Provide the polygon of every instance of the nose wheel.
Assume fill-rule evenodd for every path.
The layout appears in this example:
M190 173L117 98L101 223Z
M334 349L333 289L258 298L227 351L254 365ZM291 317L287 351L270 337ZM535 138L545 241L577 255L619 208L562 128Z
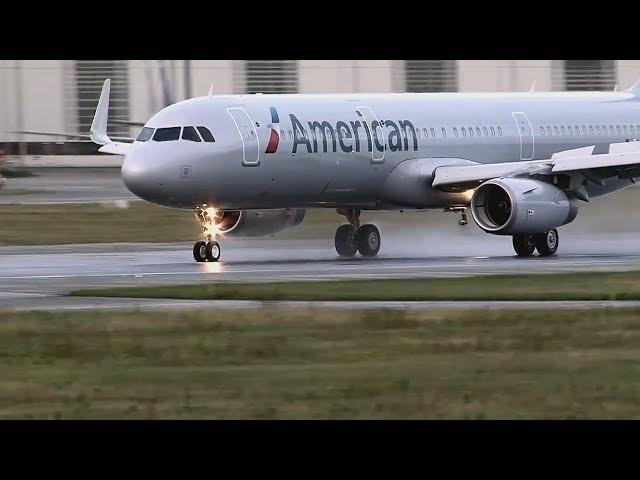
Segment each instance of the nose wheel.
M193 253L194 259L198 262L216 262L219 260L221 253L221 247L217 241L210 240L206 242L204 241L199 241L195 243L193 249Z
M212 207L207 208L206 205L201 208L197 208L194 213L202 228L203 235L205 236L205 240L196 242L193 248L193 256L196 262L217 262L221 255L221 248L219 243L215 239L218 234L216 226L218 218L218 211Z

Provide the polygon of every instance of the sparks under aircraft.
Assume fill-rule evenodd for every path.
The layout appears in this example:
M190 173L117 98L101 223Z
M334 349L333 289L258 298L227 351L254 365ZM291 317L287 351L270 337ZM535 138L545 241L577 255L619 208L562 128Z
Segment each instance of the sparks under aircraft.
M274 95L256 94L197 97L161 109L145 124L136 139L127 144L108 137L107 127L110 81L105 80L89 136L104 153L124 155L122 174L125 185L140 198L160 205L193 211L202 228L204 239L194 244L193 253L196 262L218 261L221 251L218 239L224 236L264 236L302 223L307 208L333 208L348 221L335 232L335 248L341 257L376 256L382 243L377 227L359 221L362 210L440 209L462 213L461 224L466 223L465 209L469 208L477 225L488 234L513 236L513 247L518 256L555 255L559 241L557 228L576 219L579 203L632 185L640 175L640 84L621 92L564 92L488 93L299 94Z

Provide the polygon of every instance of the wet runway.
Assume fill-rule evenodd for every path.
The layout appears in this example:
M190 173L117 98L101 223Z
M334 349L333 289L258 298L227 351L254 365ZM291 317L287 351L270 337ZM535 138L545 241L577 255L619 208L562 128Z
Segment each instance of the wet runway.
M459 228L456 215L434 212L366 212L363 219L375 223L382 232L382 248L377 259L339 259L333 247L333 233L340 220L336 215L336 224L303 225L272 237L252 239L225 238L222 243L222 262L210 264L196 264L191 255L192 243L154 244L105 244L17 247L0 247L0 308L105 308L152 307L181 308L186 306L176 301L141 301L110 299L69 299L61 296L75 289L90 287L155 285L226 282L301 281L321 279L353 279L431 277L585 271L640 270L640 217L636 207L640 194L636 186L583 205L575 222L561 228L559 254L555 257L519 259L513 255L510 237L487 235L474 225ZM36 177L8 179L5 189L26 190L34 193L0 194L0 203L67 203L135 200L121 181L118 168L35 169ZM492 302L482 308L507 308L500 302ZM315 239L295 239L306 228L306 237ZM220 303L206 305L222 308Z
M510 238L487 236L483 245L465 237L453 238L447 246L440 240L441 248L433 250L428 257L418 249L396 244L381 251L380 257L373 259L339 259L330 242L323 240L264 239L256 240L225 240L223 244L223 258L221 262L200 264L194 262L191 256L191 242L158 245L142 244L0 247L0 304L4 308L82 308L90 300L76 299L61 300L59 296L76 289L91 287L156 285L226 282L304 281L326 279L408 278L417 277L448 277L499 274L640 270L640 258L635 234L599 235L567 234L563 240L561 254L553 257L520 259L510 253ZM151 307L153 301L141 304L133 300L115 301L115 299L92 302L119 308L134 305ZM456 302L442 308L460 307L460 302ZM173 301L174 308L182 305Z

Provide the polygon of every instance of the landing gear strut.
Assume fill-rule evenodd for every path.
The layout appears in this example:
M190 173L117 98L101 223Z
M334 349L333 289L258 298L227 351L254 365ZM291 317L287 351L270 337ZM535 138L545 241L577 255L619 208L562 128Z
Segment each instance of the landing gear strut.
M370 224L360 225L360 209L337 209L338 213L346 217L350 224L341 225L336 231L335 238L335 247L338 254L342 257L354 257L357 251L364 257L375 257L379 251L381 244L381 239L379 231L374 225Z
M531 256L536 249L540 256L550 256L556 253L559 242L558 230L554 229L547 232L532 234L513 235L513 246L517 255L523 257Z
M217 235L215 230L216 220L216 213L215 209L209 208L199 208L195 210L195 215L202 228L206 241L199 241L194 244L193 251L194 259L198 262L217 262L221 255L221 249L220 245L215 239Z

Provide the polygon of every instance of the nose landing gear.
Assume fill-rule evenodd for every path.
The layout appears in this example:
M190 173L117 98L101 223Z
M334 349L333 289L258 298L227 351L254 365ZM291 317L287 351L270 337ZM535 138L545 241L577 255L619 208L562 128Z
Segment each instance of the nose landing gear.
M193 255L196 262L217 262L221 255L221 249L220 245L215 239L218 235L216 228L217 223L216 218L216 211L212 208L199 208L195 210L195 215L202 228L206 241L199 241L194 244L193 251Z
M358 251L364 257L373 257L378 254L381 244L381 238L378 228L371 224L368 224L360 226L360 209L337 209L338 213L346 217L350 224L341 225L336 231L335 238L335 247L338 254L342 257L354 257Z

